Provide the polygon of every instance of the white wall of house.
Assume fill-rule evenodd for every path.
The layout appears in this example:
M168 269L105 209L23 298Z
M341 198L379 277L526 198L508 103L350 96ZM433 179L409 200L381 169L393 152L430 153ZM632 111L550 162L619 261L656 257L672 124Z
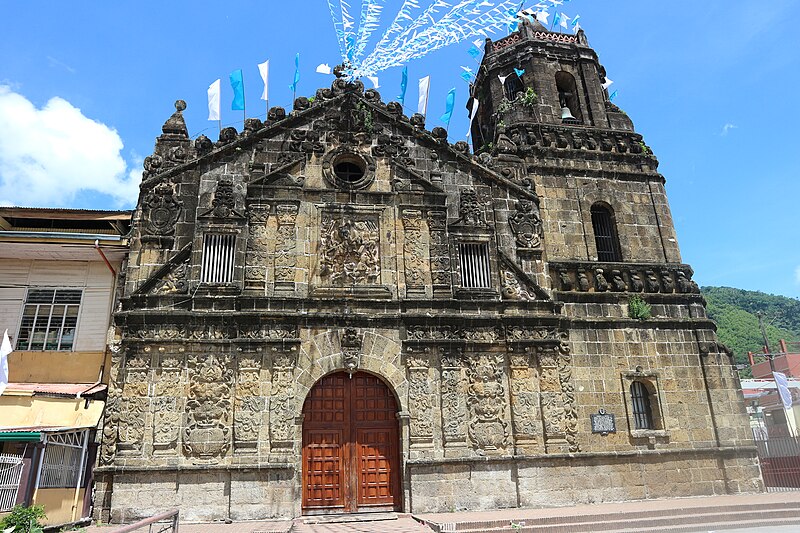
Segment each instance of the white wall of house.
M5 329L16 339L28 287L83 288L83 294L76 331L76 340L72 351L103 351L105 347L107 330L110 320L114 280L110 271L102 261L49 261L38 259L0 259L0 336Z

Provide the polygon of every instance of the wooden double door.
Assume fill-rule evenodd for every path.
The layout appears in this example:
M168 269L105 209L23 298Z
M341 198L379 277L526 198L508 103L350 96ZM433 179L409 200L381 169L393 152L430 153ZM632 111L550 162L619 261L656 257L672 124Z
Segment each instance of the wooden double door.
M396 401L390 389L377 377L361 372L351 375L341 372L323 377L310 391L303 407L303 510L305 514L399 510L401 505L400 489L399 436Z

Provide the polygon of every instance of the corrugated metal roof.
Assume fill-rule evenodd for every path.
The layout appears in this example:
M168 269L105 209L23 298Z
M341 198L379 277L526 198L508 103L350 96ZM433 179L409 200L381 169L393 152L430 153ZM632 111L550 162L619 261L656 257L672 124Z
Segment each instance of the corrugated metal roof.
M38 383L9 383L7 389L10 392L28 392L37 395L65 396L69 397L86 396L101 392L107 389L107 385L103 384L82 383L70 384Z

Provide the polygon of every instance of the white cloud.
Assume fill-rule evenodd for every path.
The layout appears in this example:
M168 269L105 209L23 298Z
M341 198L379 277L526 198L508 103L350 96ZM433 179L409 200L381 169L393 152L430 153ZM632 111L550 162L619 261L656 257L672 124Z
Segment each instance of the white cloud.
M124 144L115 130L82 114L81 110L59 97L52 98L41 108L37 108L32 102L6 85L0 85L0 191L0 201L23 206L69 206L79 191L102 193L109 196L119 205L113 207L129 206L136 202L141 174L137 168L129 169L121 154Z
M721 132L720 134L721 136L725 136L732 130L737 128L739 127L734 124L730 123L726 123L723 127Z

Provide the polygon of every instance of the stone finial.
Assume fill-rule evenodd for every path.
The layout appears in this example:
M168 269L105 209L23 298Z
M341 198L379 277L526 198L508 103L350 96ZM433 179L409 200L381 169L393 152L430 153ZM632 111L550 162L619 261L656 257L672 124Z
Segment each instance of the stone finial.
M162 128L163 135L178 137L189 139L188 132L182 113L186 109L187 105L185 101L181 100L177 100L174 105L176 110L164 124Z

